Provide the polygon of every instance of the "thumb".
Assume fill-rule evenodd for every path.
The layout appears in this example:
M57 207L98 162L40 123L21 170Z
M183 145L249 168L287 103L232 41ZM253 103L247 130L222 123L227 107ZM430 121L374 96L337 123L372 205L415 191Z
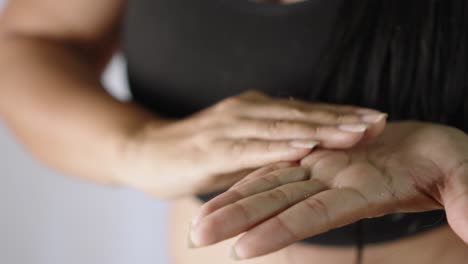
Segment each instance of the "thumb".
M447 183L442 193L442 197L448 220L449 224L454 231L464 242L468 244L468 164L457 170Z

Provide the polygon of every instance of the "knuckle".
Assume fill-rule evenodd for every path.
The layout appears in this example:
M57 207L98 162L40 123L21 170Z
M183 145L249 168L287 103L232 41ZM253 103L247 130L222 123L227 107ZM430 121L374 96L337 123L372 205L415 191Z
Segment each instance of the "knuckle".
M199 218L201 218L205 217L215 211L215 209L212 203L206 203L200 207L199 214Z
M313 137L320 133L321 127L319 126L313 125L307 124L309 125L301 125L295 126L291 132L297 132L294 134L306 135L309 137Z
M214 218L215 219L210 219L206 221L203 225L198 228L199 229L198 233L201 241L205 241L205 243L209 243L210 244L217 241L217 239L215 235L219 229L219 227L223 225L222 224L218 219Z
M340 118L340 116L339 114L327 111L322 111L320 115L323 120L325 121L334 122L339 122Z
M242 101L242 99L238 97L230 97L228 98L223 100L215 105L215 107L214 107L216 111L224 111L239 107L241 105Z
M314 126L307 125L292 121L286 120L275 120L267 123L266 126L265 130L268 135L272 137L282 137L287 136L309 134L314 131Z
M284 121L279 120L275 120L267 123L265 131L267 132L269 136L276 136L281 133L280 132L282 125Z
M211 151L209 153L211 158L216 159L224 158L224 154L226 154L229 150L232 143L226 140L214 140L212 146L210 146Z
M247 207L244 207L244 204L242 200L241 200L230 205L231 208L240 215L241 215L244 220L248 222L250 222L254 217L253 218L254 213L247 209Z
M268 194L268 197L273 200L278 201L284 201L289 205L291 205L291 201L292 202L288 194L280 188L276 188L278 189L275 189Z
M262 181L270 186L274 187L277 186L281 185L281 183L278 178L278 174L275 172L271 172L264 176L259 178Z
M321 110L318 110L311 112L311 118L318 122L331 123L335 123L339 117L338 118L338 114L329 111Z
M328 208L323 201L318 198L314 197L310 197L304 201L306 206L307 206L318 219L324 219L324 225L331 222L330 214Z
M331 138L333 130L330 126L323 125L319 125L312 128L315 134L315 135L324 136Z
M257 90L253 89L250 89L244 92L239 95L240 97L255 98L265 98L266 96L262 93Z
M289 234L290 238L294 241L300 240L302 237L302 236L294 231L292 227L287 223L289 222L285 220L279 215L273 217L274 221L275 219L277 223L280 231L287 232L285 233Z
M212 151L212 147L219 147L219 143L218 145L217 142L219 135L223 133L223 129L221 128L213 128L211 129L205 129L199 133L194 133L186 140L190 143L188 144L194 147L193 148L200 150L198 151L208 152Z
M232 141L227 145L227 149L230 154L236 157L237 157L245 153L247 145L246 142L238 140L234 141Z
M341 114L339 114L337 113L337 115L336 113L334 119L336 123L346 123L347 119L348 121L350 116L345 115Z
M289 108L288 110L284 110L289 114L287 115L295 119L303 119L307 117L307 112L301 109L295 108Z
M217 200L215 196L210 202L204 204L200 207L200 211L199 216L201 218L205 217L211 214L224 206L221 202L220 204L220 200Z
M269 122L266 126L265 131L269 136L273 138L296 137L310 137L316 135L318 131L319 127L315 125L287 120L277 120Z

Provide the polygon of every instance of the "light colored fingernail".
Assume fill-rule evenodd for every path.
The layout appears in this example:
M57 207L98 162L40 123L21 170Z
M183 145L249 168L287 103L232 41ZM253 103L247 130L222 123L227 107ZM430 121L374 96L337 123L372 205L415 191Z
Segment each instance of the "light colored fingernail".
M234 246L232 246L230 250L230 258L233 260L237 261L241 260L236 251Z
M197 247L191 238L191 233L189 233L187 237L187 244L188 248L195 249L193 248L197 248Z
M199 221L199 216L197 215L193 217L191 223L191 225L192 227L197 225Z
M343 125L339 125L338 128L339 129L343 131L348 132L360 133L364 132L368 129L369 125L365 124L341 124Z
M295 140L290 142L290 146L295 147L293 148L308 149L312 149L316 147L319 143L319 142L312 140Z
M193 242L192 235L191 225L190 223L187 237L187 247L193 249L199 247Z
M379 114L368 114L364 115L361 117L364 122L369 123L377 123L388 117L388 115L386 114L381 113Z

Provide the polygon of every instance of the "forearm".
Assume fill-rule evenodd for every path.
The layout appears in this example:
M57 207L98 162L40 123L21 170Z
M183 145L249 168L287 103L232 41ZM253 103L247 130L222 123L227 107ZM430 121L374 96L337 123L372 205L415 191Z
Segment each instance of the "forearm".
M134 132L148 120L157 123L159 119L130 103L117 102L102 89L100 82L100 72L94 67L93 60L78 50L61 43L35 38L3 35L0 42L0 115L21 142L39 159L48 165L65 173L89 178L101 182L114 182L115 171L119 168L123 148Z

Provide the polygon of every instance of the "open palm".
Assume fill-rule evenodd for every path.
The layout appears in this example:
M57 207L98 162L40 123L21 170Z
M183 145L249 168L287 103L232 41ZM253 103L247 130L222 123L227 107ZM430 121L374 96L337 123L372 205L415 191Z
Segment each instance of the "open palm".
M389 124L382 136L372 142L347 150L317 150L302 160L300 164L286 163L278 163L257 170L222 194L203 206L194 221L190 238L196 246L210 245L246 232L236 243L235 250L237 257L244 259L267 254L285 247L299 240L366 218L372 218L392 213L426 211L445 208L447 212L449 223L457 234L468 243L468 137L461 131L444 126L411 122Z

